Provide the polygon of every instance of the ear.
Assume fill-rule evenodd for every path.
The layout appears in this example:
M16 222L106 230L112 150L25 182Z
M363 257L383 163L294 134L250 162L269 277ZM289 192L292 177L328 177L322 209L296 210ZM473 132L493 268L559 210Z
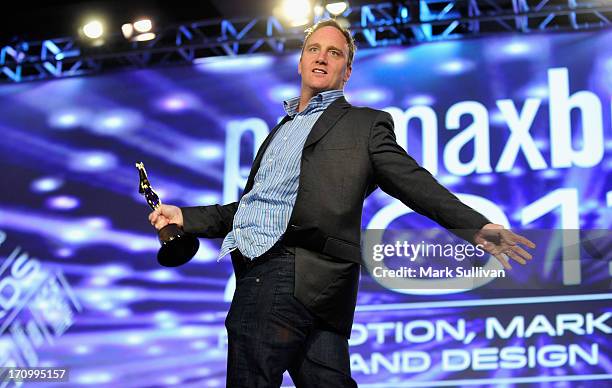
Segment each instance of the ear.
M300 59L298 63L298 74L301 75L302 73L302 65L301 67L302 61L302 56L300 56Z
M345 72L344 77L343 79L344 83L347 83L351 75L352 70L352 66L347 66L347 68Z

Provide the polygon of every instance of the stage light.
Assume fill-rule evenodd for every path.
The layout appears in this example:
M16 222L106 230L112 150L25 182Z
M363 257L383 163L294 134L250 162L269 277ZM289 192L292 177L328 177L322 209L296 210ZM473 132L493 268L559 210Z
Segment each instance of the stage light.
M150 32L152 29L152 23L150 19L143 19L133 23L134 28L137 32L141 33Z
M121 28L123 35L126 39L130 39L134 33L134 28L132 24L130 23L124 23Z
M85 24L82 28L82 30L85 36L90 39L99 39L104 33L104 27L101 21L97 20L93 20Z
M155 39L156 36L155 33L154 33L148 32L150 33L144 33L137 35L134 39L134 40L142 42L143 41L147 41Z
M312 8L310 1L306 0L282 0L279 7L275 11L278 17L284 19L292 27L296 27L304 25L310 22L311 18Z
M345 12L348 8L348 1L334 1L332 0L325 5L325 9L333 16L337 16Z
M152 31L153 27L152 21L149 19L142 19L132 23L126 23L122 25L122 30L123 36L127 39L131 41L146 41L154 39L157 35Z

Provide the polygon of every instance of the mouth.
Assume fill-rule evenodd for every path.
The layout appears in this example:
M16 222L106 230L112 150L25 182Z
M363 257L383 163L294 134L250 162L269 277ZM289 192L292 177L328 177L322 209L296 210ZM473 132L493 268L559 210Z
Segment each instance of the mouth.
M312 71L313 73L318 74L327 74L327 71L323 70L325 69L318 68L314 68Z

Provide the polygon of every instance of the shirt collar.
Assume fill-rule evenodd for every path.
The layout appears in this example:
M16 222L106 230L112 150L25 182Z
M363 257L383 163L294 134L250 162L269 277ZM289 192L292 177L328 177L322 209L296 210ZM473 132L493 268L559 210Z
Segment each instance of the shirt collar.
M329 90L320 93L312 97L307 106L302 113L310 111L316 108L326 109L330 104L338 98L343 96L343 90ZM299 106L300 98L299 96L286 100L283 103L285 112L291 117L293 117L298 114L298 110Z

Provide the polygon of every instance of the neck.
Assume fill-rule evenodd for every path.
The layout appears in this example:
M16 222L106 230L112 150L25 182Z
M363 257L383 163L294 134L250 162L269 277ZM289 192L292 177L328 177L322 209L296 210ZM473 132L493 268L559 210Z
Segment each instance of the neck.
M306 91L302 90L302 92L300 95L300 100L298 108L298 113L303 111L307 106L311 98L315 96L318 92L312 91L310 90Z
M322 92L331 90L335 90L336 89L320 90L305 89L303 88L300 95L300 100L298 108L298 113L303 111L307 106L310 100L316 95Z

